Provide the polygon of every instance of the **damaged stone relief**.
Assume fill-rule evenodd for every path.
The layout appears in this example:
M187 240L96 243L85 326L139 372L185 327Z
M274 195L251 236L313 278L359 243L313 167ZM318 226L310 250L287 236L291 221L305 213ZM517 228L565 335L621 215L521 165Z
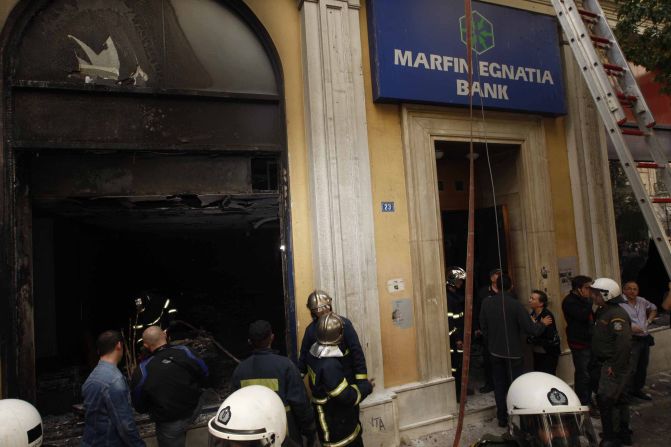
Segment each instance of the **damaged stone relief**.
M101 51L97 53L86 44L76 37L72 35L67 36L77 43L84 52L88 60L85 59L75 54L79 65L76 74L83 77L86 84L93 84L111 80L125 85L133 85L144 86L149 79L148 75L143 71L138 63L135 70L125 78L119 81L120 59L115 44L111 37L108 37Z

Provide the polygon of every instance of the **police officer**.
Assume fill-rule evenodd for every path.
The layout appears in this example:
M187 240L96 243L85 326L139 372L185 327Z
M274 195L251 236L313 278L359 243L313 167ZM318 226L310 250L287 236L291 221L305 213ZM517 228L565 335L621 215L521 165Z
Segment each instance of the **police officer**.
M226 398L219 408L215 417L211 418L208 424L208 447L276 447L285 446L287 427L286 415L283 402L276 393L264 386L256 385L250 385L234 392Z
M41 416L37 410L29 403L25 401L16 399L0 399L0 436L0 446L7 447L38 447L42 445L43 439L43 429Z
M628 397L625 389L629 375L629 363L631 347L631 322L627 312L618 305L626 300L622 299L620 286L613 280L608 278L597 278L590 287L594 303L597 307L594 330L591 344L593 357L592 374L592 380L598 380L597 403L601 416L603 431L603 438L599 446L605 447L618 446L622 444L631 445L631 431L629 427L629 414ZM614 413L616 409L619 416L619 430L615 432Z
M356 331L350 320L344 317L340 316L344 326L344 335L340 346L343 356L340 360L343 366L347 379L352 383L363 381L367 381L368 377L365 357ZM332 312L332 298L327 294L320 290L315 290L308 296L307 305L311 313L313 320L306 328L302 342L299 356L298 365L301 374L305 375L307 360L311 348L317 340L316 329L316 322L319 317L325 314Z
M249 342L254 349L252 355L238 365L233 374L231 381L232 391L251 385L263 385L275 391L282 400L287 413L288 436L298 445L303 445L302 434L308 439L308 446L313 446L317 438L315 423L311 406L307 396L301 376L295 365L286 357L277 354L271 347L274 337L270 323L263 320L258 320L249 325Z
M331 312L321 316L316 323L317 340L310 349L306 360L308 380L311 391L320 439L325 447L332 446L344 447L346 446L359 447L363 446L361 435L362 428L359 419L359 403L372 392L372 383L367 380L360 380L356 383L350 382L346 375L344 366L339 360L344 354L339 347L344 337L344 326L342 318Z
M461 380L463 360L464 311L464 298L460 290L466 278L466 273L461 267L449 267L446 275L447 295L447 311L449 331L452 375L455 379L457 402L459 402L461 391Z

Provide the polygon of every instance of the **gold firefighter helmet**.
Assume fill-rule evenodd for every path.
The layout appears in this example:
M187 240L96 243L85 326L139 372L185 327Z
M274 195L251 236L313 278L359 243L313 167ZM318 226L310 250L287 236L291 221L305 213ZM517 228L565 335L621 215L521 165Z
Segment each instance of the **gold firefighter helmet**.
M344 326L343 321L340 316L331 312L320 317L317 322L317 340L320 345L333 346L337 346L342 341L344 332Z
M307 306L313 316L316 318L320 317L324 312L332 310L332 298L325 292L321 290L314 290L309 296L307 302Z

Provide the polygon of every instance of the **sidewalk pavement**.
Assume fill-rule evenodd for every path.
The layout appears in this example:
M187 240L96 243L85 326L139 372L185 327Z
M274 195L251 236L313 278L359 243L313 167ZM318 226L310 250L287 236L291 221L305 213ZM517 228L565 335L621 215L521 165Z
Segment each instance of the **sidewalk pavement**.
M647 387L643 389L652 396L652 401L645 401L632 397L631 408L631 427L633 431L633 447L656 447L670 444L669 437L669 424L671 417L671 371L668 371L649 376L647 380ZM496 417L481 422L473 423L465 423L462 432L460 446L469 446L488 433L498 435L502 434L505 430L498 427ZM453 445L456 428L445 431L433 433L414 440L403 440L401 445L405 447L449 447ZM601 429L601 420L592 418L592 422L597 436Z

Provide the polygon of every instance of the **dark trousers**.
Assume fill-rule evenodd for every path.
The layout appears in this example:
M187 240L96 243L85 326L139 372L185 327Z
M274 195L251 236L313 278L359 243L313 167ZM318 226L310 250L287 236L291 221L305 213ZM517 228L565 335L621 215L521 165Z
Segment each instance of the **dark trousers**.
M551 354L533 352L533 359L534 371L543 372L553 375L556 375L556 371L558 363L559 356Z
M463 353L452 352L451 354L452 374L455 380L456 399L458 403L460 400L462 377ZM452 349L456 352L456 345Z
M523 359L519 358L509 359L498 357L492 355L491 358L495 398L497 409L497 419L501 422L508 422L506 399L508 390L512 382L523 373Z
M590 405L591 401L590 370L591 348L587 348L585 349L572 349L571 351L574 367L574 388L582 405Z
M632 339L630 363L631 371L631 380L629 386L630 392L639 392L645 384L650 353L650 348L647 337L642 337L634 336Z
M611 374L607 373L609 368L598 361L594 360L592 363L592 376L598 376L597 403L601 417L603 433L603 440L617 441L618 433L626 433L629 429L630 416L629 407L629 397L626 391L626 387L627 383L630 378L629 370L611 370Z
M493 388L493 381L492 370L491 357L486 340L483 337L482 348L482 355L484 374L485 383L484 387Z

